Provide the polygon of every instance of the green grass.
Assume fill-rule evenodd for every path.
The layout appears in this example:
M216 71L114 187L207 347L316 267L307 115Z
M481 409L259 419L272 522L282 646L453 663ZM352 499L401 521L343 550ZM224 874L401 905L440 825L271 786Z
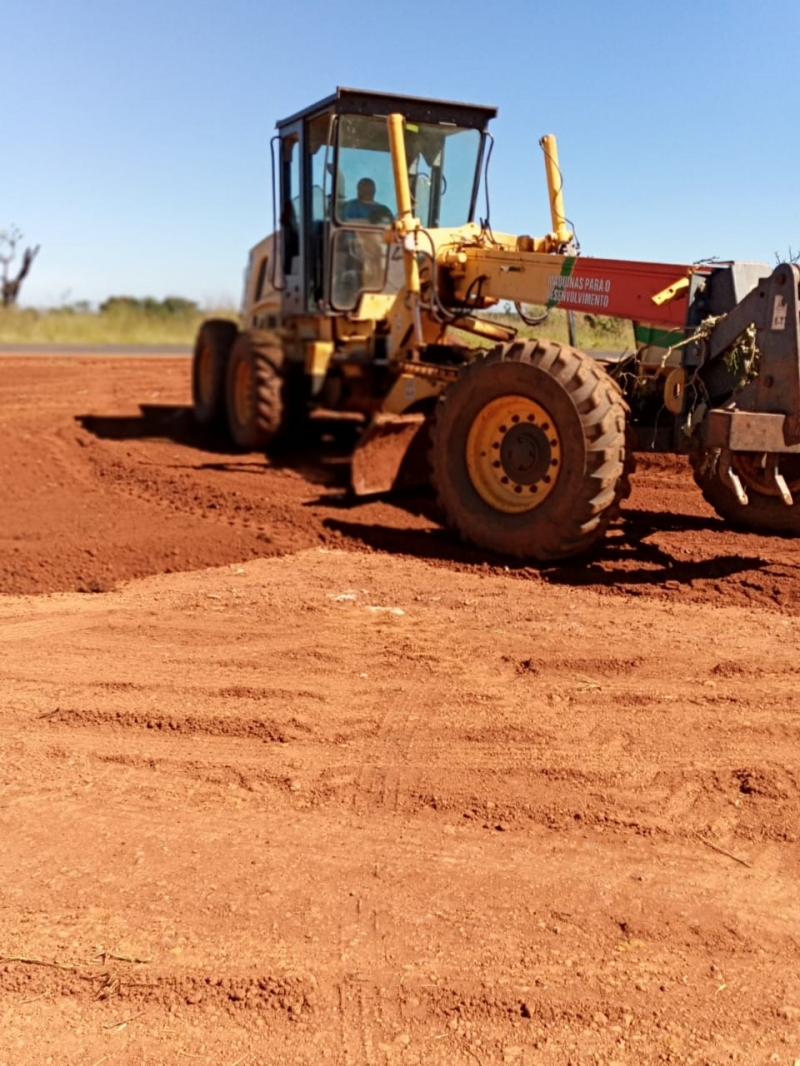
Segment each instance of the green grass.
M200 323L208 317L222 317L238 321L238 314L230 308L206 312L194 311L173 314L130 307L92 313L88 311L65 308L47 310L0 308L0 343L85 345L124 344L149 346L193 344Z
M576 348L583 350L599 349L620 350L635 350L635 341L632 322L624 319L579 313L575 313ZM520 335L527 337L546 337L564 343L569 343L568 315L566 311L551 310L547 320L538 327L530 327L520 323L515 315L503 316L510 325L518 325ZM538 309L525 312L531 316L538 313Z
M165 311L163 307L148 308L120 301L105 310L96 312L70 307L48 310L0 308L0 344L45 344L84 345L123 344L148 346L169 345L192 345L201 321L210 317L224 317L238 322L238 313L230 308L204 312L197 309L186 309L175 312ZM583 350L602 349L631 349L635 347L631 323L622 319L575 314L578 348ZM513 314L486 315L490 320L518 328L519 336L548 338L568 344L567 314L555 309L540 327L527 327ZM459 339L473 345L490 346L491 342L454 330ZM535 307L528 313L536 315Z
M626 320L579 313L574 313L578 349L586 351L596 349L619 350L635 350L635 343L632 323ZM517 329L517 335L521 338L535 338L550 339L565 344L569 343L567 312L552 309L547 319L539 326L526 326L514 313L486 314L482 316L496 323ZM492 343L457 330L460 339L472 344L488 345ZM525 309L528 317L537 317L544 309L535 306Z

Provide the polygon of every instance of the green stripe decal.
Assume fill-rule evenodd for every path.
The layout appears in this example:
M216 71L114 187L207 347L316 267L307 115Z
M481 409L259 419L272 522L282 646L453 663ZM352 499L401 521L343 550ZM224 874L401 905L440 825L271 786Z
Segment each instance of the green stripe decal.
M564 259L559 276L567 278L571 276L577 257L573 256L569 256ZM566 290L554 290L554 296L545 305L548 311L558 305L558 296L562 295Z
M635 339L638 345L667 349L685 339L685 332L681 330L670 330L660 329L654 326L640 323L635 323L634 328Z

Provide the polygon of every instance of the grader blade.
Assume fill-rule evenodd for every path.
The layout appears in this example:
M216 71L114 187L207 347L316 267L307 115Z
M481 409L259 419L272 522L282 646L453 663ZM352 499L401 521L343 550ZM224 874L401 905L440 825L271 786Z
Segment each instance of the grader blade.
M362 436L352 456L351 479L353 491L358 496L375 494L426 482L428 478L426 448L428 435L425 414L397 414L377 413Z

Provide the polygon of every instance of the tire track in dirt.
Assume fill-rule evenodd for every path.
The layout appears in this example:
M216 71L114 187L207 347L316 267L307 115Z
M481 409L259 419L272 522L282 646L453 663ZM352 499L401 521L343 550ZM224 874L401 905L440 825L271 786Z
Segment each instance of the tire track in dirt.
M425 706L425 684L405 685L401 699L393 701L376 728L353 732L327 731L292 718L251 717L231 711L230 716L163 715L99 709L59 708L42 722L49 732L62 728L87 730L84 749L91 760L134 768L143 774L202 781L220 787L231 781L253 793L252 803L269 807L270 795L280 794L296 808L351 809L364 814L384 810L395 815L425 815L446 823L459 818L476 830L524 831L527 826L543 826L560 832L594 828L625 835L631 833L662 839L690 839L699 832L754 841L794 841L794 814L800 804L798 778L780 761L781 733L777 734L771 762L765 751L757 761L719 760L709 754L695 760L688 783L686 757L680 753L638 767L635 781L629 782L625 766L626 743L619 736L602 746L603 762L594 768L553 762L559 746L549 733L522 726L450 724L447 701ZM115 754L91 731L98 727L114 732L140 731L161 738L161 752L139 757L125 748ZM473 763L474 778L448 785L425 760L442 758L446 746L458 759ZM256 752L239 748L242 740L285 747L297 769L264 765ZM206 736L217 743L200 758L182 758L182 739ZM412 752L424 730L426 757L418 768L412 761ZM698 713L704 716L717 697L698 702ZM717 731L708 728L709 745Z
M5 870L0 901L1 939L18 951L66 960L106 943L154 957L138 989L100 1001L101 979L28 1005L47 985L12 990L24 966L0 963L0 994L10 1046L29 1029L40 1043L19 1048L19 1066L39 1066L43 1039L71 1039L70 1000L101 1029L147 1007L147 1029L174 1031L183 1050L225 1063L249 1050L254 1060L317 1066L331 1047L331 1065L491 1063L713 1061L744 1047L756 1063L792 1049L800 1000L797 940L798 812L797 620L771 609L686 608L677 589L662 604L524 578L519 572L432 565L401 555L312 552L241 568L157 578L107 596L62 598L77 615L90 610L97 626L56 638L22 633L3 645L0 751L6 771L0 803ZM260 981L295 981L316 1001L295 1015ZM44 601L6 601L4 617L17 622ZM73 1048L69 1061L95 1062L110 1049ZM171 1062L174 1058L130 1046L129 1060ZM364 587L370 598L338 602L342 589ZM404 616L368 612L367 605L397 605ZM225 1057L243 1033L251 1043Z
M702 500L683 457L642 455L622 522L593 556L557 567L525 567L460 545L441 528L425 493L364 501L343 494L342 448L329 455L321 441L302 454L286 454L267 464L261 456L240 456L198 439L187 404L189 375L186 360L140 361L116 359L6 359L0 397L9 413L5 446L8 460L0 474L0 494L13 502L0 535L5 563L0 558L0 590L29 593L63 590L107 591L127 578L296 552L321 543L427 561L435 569L492 575L509 573L521 581L590 589L609 595L701 603L756 605L783 612L800 612L800 547L796 540L741 533L724 526ZM147 403L156 394L161 406Z
M113 728L151 730L191 736L199 735L216 737L249 738L271 743L287 743L313 731L293 719L286 723L260 718L181 715L171 714L166 716L122 711L106 711L95 708L59 708L48 714L48 720L53 723L72 727L86 727L103 726Z
M22 957L0 957L0 996L22 995L26 997L48 995L67 996L90 1001L102 1000L121 1011L156 1006L172 1009L187 1005L203 1012L216 1007L236 1016L242 1012L267 1012L273 1015L283 1015L286 1020L297 1020L315 1009L320 1001L315 978L283 974L247 974L236 976L203 973L179 975L159 973L156 967L145 964L122 966L112 960L87 966L52 960L29 960Z
M396 693L388 698L389 706L381 718L376 732L367 740L360 756L360 765L353 788L352 803L357 810L368 799L371 805L397 813L404 804L405 794L408 790L403 789L409 770L411 754L420 726L426 691L426 683L421 680L417 682L403 683ZM425 719L426 731L435 727L437 718L433 715Z

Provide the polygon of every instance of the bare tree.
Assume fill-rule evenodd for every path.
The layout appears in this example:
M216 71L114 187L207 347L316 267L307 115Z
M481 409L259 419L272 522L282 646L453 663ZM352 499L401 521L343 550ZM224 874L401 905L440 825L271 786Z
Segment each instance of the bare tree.
M23 233L13 224L9 231L0 231L0 302L3 307L8 307L16 304L22 283L28 273L40 247L26 248L22 255L22 260L15 277L10 275L10 267L17 254L17 246L22 239Z

